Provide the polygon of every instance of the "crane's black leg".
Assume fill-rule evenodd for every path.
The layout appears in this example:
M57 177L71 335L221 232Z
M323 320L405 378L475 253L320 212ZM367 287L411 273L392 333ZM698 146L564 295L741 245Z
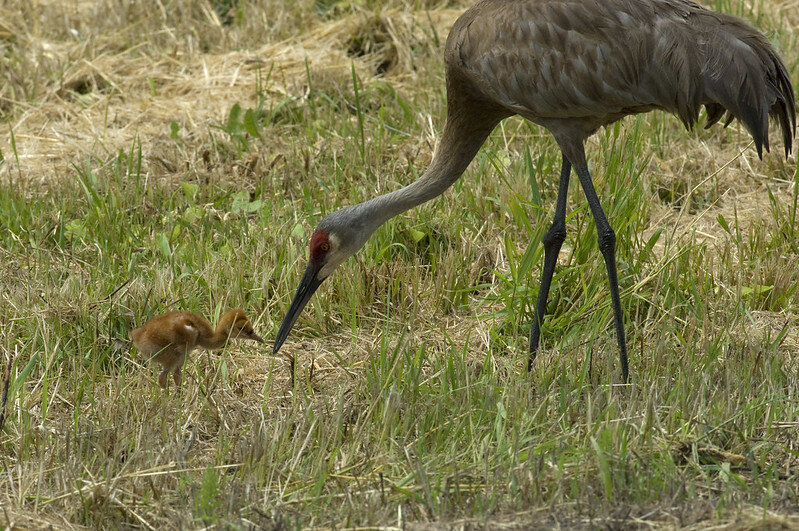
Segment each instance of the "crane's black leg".
M571 165L564 154L562 165L555 215L551 226L543 238L543 243L545 252L544 265L542 272L539 292L536 303L534 320L532 326L530 340L530 353L528 361L528 371L530 371L537 352L540 336L540 329L546 310L548 295L558 255L566 236L565 220L566 210L566 203Z
M620 351L620 360L624 384L628 382L628 364L622 311L621 309L617 276L615 254L615 235L602 209L590 176L583 151L579 161L572 161L588 202L595 221L597 232L599 248L604 258L607 270L614 314L617 338Z

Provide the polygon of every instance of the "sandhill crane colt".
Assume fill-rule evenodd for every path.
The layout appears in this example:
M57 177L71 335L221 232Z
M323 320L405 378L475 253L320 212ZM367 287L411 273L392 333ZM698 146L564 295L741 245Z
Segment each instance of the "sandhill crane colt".
M759 156L769 148L768 115L778 120L787 158L796 128L794 92L784 64L766 38L743 20L710 11L688 0L484 0L465 12L455 23L447 39L445 51L448 112L440 144L428 169L418 180L401 189L337 211L322 219L310 240L310 261L274 342L273 353L277 353L298 316L316 289L342 262L360 249L373 232L390 218L442 194L462 174L491 131L502 119L517 114L551 131L562 151L562 166L553 224L543 238L545 257L531 334L528 371L535 356L556 259L564 240L567 191L571 167L575 168L596 224L599 248L604 258L609 281L623 380L628 381L628 365L615 259L615 235L601 207L585 160L584 141L599 128L629 115L660 109L676 114L689 130L697 120L704 104L709 127L727 113L725 125L738 118L752 135Z
M198 346L211 350L222 349L231 339L249 339L263 344L262 339L254 330L250 321L242 309L233 309L223 314L215 330L205 318L193 313L184 311L172 311L153 318L142 326L131 331L130 336L134 344L143 355L153 359L161 365L163 369L158 378L159 385L166 390L170 371L176 385L181 386L181 371L187 355Z

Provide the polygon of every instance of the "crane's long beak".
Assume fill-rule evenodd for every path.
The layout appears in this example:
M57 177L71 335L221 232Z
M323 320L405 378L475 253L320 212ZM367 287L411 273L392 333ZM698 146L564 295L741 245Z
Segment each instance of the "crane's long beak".
M273 350L273 354L277 353L281 347L302 310L310 299L313 294L325 279L318 279L319 268L312 262L310 262L299 285L290 307L280 327L274 342Z

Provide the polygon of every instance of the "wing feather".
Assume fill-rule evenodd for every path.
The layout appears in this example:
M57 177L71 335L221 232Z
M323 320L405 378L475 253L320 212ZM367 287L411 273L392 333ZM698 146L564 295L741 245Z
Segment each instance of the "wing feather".
M585 0L581 2L562 0L535 0L519 1L485 0L461 17L448 38L448 69L457 68L461 78L469 79L484 99L554 130L560 127L567 133L580 130L585 136L626 115L659 108L677 115L688 129L694 125L703 104L708 112L708 125L718 122L727 111L726 123L737 117L751 133L759 153L769 149L768 117L774 117L781 128L786 151L790 151L796 127L794 93L786 68L766 39L746 23L731 16L715 13L687 0ZM458 61L450 61L456 50Z

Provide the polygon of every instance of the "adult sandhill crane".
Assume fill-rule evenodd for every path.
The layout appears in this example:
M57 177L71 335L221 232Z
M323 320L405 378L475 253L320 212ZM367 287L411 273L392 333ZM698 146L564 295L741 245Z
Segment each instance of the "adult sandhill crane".
M551 131L562 151L562 166L553 224L543 238L545 257L531 334L528 371L535 356L556 259L564 240L567 191L571 167L575 169L596 224L599 248L604 258L609 281L623 380L628 381L628 366L615 260L615 235L601 207L585 160L584 141L599 128L629 115L660 109L676 114L689 130L696 121L704 104L709 127L727 113L726 124L737 118L751 133L759 156L769 148L769 114L779 122L787 158L797 126L793 89L784 64L766 38L743 20L706 9L688 0L483 0L463 14L455 23L445 44L447 117L440 143L429 168L418 180L401 189L337 211L323 218L310 239L310 261L276 338L272 352L277 354L299 314L317 288L342 262L360 249L373 232L390 218L442 194L462 174L496 124L515 113Z

